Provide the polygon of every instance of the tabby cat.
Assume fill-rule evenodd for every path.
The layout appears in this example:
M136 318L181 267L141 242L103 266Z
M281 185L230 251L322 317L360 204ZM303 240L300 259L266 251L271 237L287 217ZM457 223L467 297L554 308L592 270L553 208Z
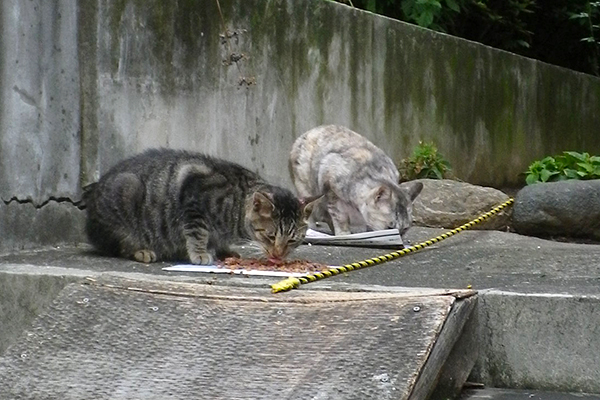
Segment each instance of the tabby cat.
M230 246L241 241L250 241L258 244L271 260L281 260L302 242L306 232L308 219L315 200L300 201L290 190L268 184L256 174L236 164L205 155L181 150L151 149L117 164L96 182L84 188L84 200L87 210L87 234L91 243L101 252L146 263L162 260L178 260L207 265L229 256L239 256Z
M402 236L412 224L412 204L424 186L419 182L410 182L398 185L399 173L392 160L379 148L362 136L343 126L327 125L313 128L299 137L295 142L291 151L289 167L292 179L299 195L304 197L324 193L324 200L317 204L310 219L310 226L314 229L318 221L325 221L336 235L362 232L370 230L398 229Z

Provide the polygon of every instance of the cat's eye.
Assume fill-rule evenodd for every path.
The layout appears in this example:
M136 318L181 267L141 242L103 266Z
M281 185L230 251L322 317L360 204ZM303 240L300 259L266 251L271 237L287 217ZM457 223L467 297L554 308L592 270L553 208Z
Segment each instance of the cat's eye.
M265 235L267 238L269 240L273 242L275 241L276 237L277 236L273 233L265 233Z

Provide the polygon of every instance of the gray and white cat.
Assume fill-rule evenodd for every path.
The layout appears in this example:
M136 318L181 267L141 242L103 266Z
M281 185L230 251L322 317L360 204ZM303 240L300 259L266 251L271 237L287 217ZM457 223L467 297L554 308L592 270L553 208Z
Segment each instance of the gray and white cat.
M271 260L281 260L302 242L306 232L308 219L314 204L313 200L302 202L289 190L268 184L256 174L236 164L201 154L178 150L152 149L118 163L96 182L84 188L84 200L87 210L87 232L90 242L99 250L106 254L123 257L146 263L162 260L188 260L195 264L211 264L214 260L237 255L229 246L240 241L252 241L258 244Z
M301 135L295 142L291 151L289 163L291 176L299 196L311 196L324 193L325 198L315 206L309 224L314 230L316 222L325 221L336 235L395 228L403 235L412 224L412 204L424 186L419 182L411 182L398 186L399 173L392 160L379 148L362 136L343 126L327 125L314 128Z

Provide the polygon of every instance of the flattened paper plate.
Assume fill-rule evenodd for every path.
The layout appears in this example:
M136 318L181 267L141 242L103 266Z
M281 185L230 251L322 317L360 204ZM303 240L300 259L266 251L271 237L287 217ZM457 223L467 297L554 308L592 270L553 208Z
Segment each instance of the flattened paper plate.
M339 235L335 236L314 230L308 229L304 242L311 244L325 245L348 246L373 247L395 248L400 249L404 248L403 242L398 229L391 229L374 231L345 235Z
M234 269L213 265L204 265L182 264L161 268L166 271L189 272L218 273L246 275L261 276L286 277L298 277L310 274L310 272L304 272L300 273L296 272L276 271L258 270Z

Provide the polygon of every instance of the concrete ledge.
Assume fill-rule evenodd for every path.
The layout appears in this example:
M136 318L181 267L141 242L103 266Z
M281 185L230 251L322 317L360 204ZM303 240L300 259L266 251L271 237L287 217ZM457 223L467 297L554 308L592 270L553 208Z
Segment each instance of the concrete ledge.
M0 397L38 400L45 397L111 399L129 399L133 393L146 399L161 399L165 397L196 398L382 399L403 398L414 400L426 400L439 378L439 373L474 308L476 297L472 291L463 290L449 296L444 290L385 293L332 292L302 290L283 296L272 294L268 289L169 282L159 279L125 279L104 276L65 286L53 302L0 358Z
M532 390L500 389L494 388L488 388L484 389L471 389L465 390L460 400L600 400L600 395L580 393L572 393L552 392Z
M25 329L29 327L35 318L48 307L62 289L69 283L80 279L71 273L62 275L46 275L26 273L0 273L0 356Z
M600 347L600 303L600 246L555 242L495 231L475 231L463 233L422 251L394 261L303 286L298 290L397 293L413 291L417 288L425 294L450 288L465 288L470 283L479 293L478 317L480 329L478 346L479 356L470 380L480 381L489 386L600 393L600 356L596 350ZM0 256L0 283L1 295L0 322L2 351L11 343L16 335L30 324L35 315L50 303L64 285L88 276L97 278L106 275L125 278L201 283L211 285L267 289L278 279L238 277L219 275L169 273L161 270L166 264L145 265L126 260L97 256L85 246L76 248L47 249ZM295 256L336 265L380 255L388 251L378 249L302 246ZM439 230L413 228L408 234L413 243L435 236ZM475 352L475 345L465 347ZM283 293L282 297L294 295Z
M473 379L494 387L521 388L541 388L554 391L600 393L600 317L600 297L596 296L557 294L538 294L516 293L494 290L482 290L480 294L480 305L479 310L481 355Z

